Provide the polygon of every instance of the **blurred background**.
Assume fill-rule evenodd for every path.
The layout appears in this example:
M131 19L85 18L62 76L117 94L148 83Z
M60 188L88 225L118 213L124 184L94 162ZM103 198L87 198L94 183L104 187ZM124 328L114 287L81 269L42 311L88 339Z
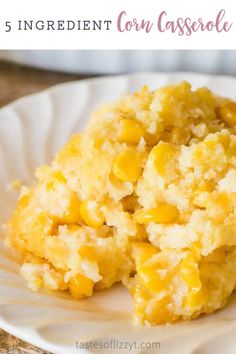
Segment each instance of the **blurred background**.
M182 71L197 72L213 74L236 75L236 50L222 51L191 50L187 51L177 50L157 50L151 51L139 50L107 51L69 50L6 50L0 52L0 107L21 96L39 91L53 85L63 82L82 79L102 75L126 73L138 71Z
M163 51L145 51L141 50L137 51L97 51L87 51L83 50L71 51L67 50L53 51L43 51L37 50L17 51L14 50L10 51L0 51L0 58L23 64L51 70L57 70L67 72L93 74L106 74L153 70L160 71L191 71L236 75L236 51L184 51L179 50Z

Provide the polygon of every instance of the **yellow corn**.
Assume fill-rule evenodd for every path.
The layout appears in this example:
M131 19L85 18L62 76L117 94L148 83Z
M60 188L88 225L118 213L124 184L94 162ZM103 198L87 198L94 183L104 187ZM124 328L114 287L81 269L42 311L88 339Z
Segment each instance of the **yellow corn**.
M197 260L200 259L201 252L202 248L202 243L199 241L195 241L193 242L192 242L191 246L191 250L195 259Z
M81 218L79 210L80 206L80 202L76 195L73 193L72 193L69 201L69 205L68 208L62 217L60 222L71 224L75 224L81 221Z
M142 263L151 258L151 257L159 252L159 249L149 243L145 242L133 242L131 248L131 252L134 258L137 263Z
M217 204L218 205L224 209L227 210L229 207L229 198L227 194L228 193L220 193L216 198L216 200L215 200Z
M49 189L54 187L54 186L57 182L62 183L66 183L67 180L66 179L63 174L59 171L53 171L51 167L50 169L50 166L40 166L36 171L35 175L41 182L45 180L47 181L46 186Z
M186 307L200 307L204 305L207 301L207 297L206 293L204 293L202 289L198 291L192 291L187 295L185 296L183 306Z
M122 106L115 108L115 113L116 113L120 116L125 119L134 119L135 117L135 113L136 115L135 111L131 108L125 107L120 107Z
M60 171L56 171L52 173L52 177L56 179L57 181L62 183L66 183L67 180L66 179Z
M47 183L46 185L48 189L53 188L53 187L56 182L65 183L67 181L65 177L60 171L56 170L57 171L53 170L50 166L48 166L44 165L46 166L41 166L37 168L35 175L36 177L40 182L47 181Z
M138 144L140 140L144 135L145 134L145 130L142 124L139 122L133 119L124 119L122 120L121 120L119 129L118 138L119 142L124 142L132 144Z
M160 254L160 249L146 242L134 242L131 247L131 253L135 260L136 264L137 274L140 281L142 285L144 285L147 289L158 292L164 289L168 284L170 280L168 274L162 275L157 271L162 270L167 268L167 264L165 259L161 259L157 260L154 264L150 264L149 260L154 256Z
M148 209L144 209L138 210L134 213L134 217L136 221L140 224L146 224L150 222L160 223L167 224L173 223L178 219L179 213L177 208L173 205L164 202L159 204L156 208Z
M165 174L167 167L167 163L173 159L175 151L175 149L172 145L168 143L162 142L155 146L150 153L150 158L153 162L156 170L159 174L163 176Z
M56 157L56 158L58 162L63 164L67 164L70 158L74 156L79 156L80 150L80 146L81 138L80 134L73 135L70 139Z
M113 167L113 173L119 180L123 181L127 181L134 182L140 177L142 170L142 159L140 154L133 149L129 148L131 149L127 149L118 155L114 162Z
M167 294L166 295L157 300L153 303L152 310L145 313L145 320L149 322L154 325L159 324L163 324L170 323L176 321L177 317L175 313L170 310L171 306L170 305L171 301L171 297Z
M96 202L92 201L82 201L80 204L80 213L83 220L87 225L94 228L98 228L102 226L104 223L104 217L98 206Z
M141 224L137 224L136 227L137 227L137 231L135 237L136 240L142 242L144 242L148 240L148 236L145 225Z
M17 210L19 210L19 211L27 207L30 201L30 194L26 194L22 195L19 199L17 203Z
M201 284L198 266L194 257L192 254L188 254L182 261L180 265L180 274L183 279L187 284L189 288L190 288L194 291L197 291L201 289Z
M138 267L137 268L139 278L142 284L150 290L153 291L158 292L163 290L167 287L170 280L168 276L162 276L158 273L158 269L156 265L145 265L145 264Z
M95 249L91 246L84 246L80 247L79 251L79 255L84 258L85 258L90 261L95 262L97 259L97 254Z
M77 274L76 276L70 279L68 287L70 292L71 296L77 299L82 299L84 298L92 295L93 291L94 282L92 280L81 274Z
M75 232L81 229L82 226L78 224L70 224L67 226L68 230L70 230L71 232Z
M230 127L235 127L236 125L236 102L228 102L220 107L219 110L220 117L225 124Z
M230 136L228 135L223 135L223 134L219 136L219 140L222 145L224 148L224 149L228 149L230 144Z

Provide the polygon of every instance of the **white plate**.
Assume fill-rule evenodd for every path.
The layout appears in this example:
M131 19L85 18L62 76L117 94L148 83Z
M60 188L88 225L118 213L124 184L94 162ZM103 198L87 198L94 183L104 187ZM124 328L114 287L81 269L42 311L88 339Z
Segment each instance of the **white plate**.
M225 309L214 314L191 322L183 322L172 325L147 328L133 328L131 322L131 299L126 290L118 286L110 290L102 292L87 300L81 301L74 301L68 296L62 293L52 294L46 292L34 293L27 289L24 281L18 274L19 267L12 254L1 245L0 254L0 327L13 334L33 344L57 354L80 353L85 351L76 348L76 342L92 341L98 343L100 353L147 353L144 349L134 348L134 340L137 347L157 341L157 349L151 349L149 353L174 354L229 354L236 353L236 302L233 298ZM124 94L141 88L146 83L153 89L163 85L180 81L184 79L190 81L194 87L206 85L219 94L236 98L236 79L232 78L180 73L171 74L143 73L131 75L103 78L63 84L38 94L23 98L0 110L0 222L5 222L11 213L17 197L16 193L7 191L8 184L16 178L28 183L32 182L35 167L51 160L54 153L59 149L72 133L81 130L89 116L89 112L99 105L115 99ZM128 342L133 346L133 350L115 348L117 343ZM97 352L92 347L88 352ZM110 342L111 338L118 341ZM106 349L109 341L110 348Z

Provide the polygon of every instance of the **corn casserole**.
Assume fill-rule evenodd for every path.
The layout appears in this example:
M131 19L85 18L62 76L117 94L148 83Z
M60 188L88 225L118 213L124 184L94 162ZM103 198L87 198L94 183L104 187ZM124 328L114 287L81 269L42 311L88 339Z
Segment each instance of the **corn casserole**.
M150 324L169 323L181 319L193 319L204 313L210 313L224 306L236 286L236 102L216 95L206 88L200 88L193 92L189 83L182 82L152 91L145 86L138 92L121 98L118 102L104 106L94 113L83 132L73 136L56 156L50 165L39 167L36 171L37 182L31 187L23 186L13 215L8 224L8 242L21 256L22 265L20 271L30 288L35 291L42 287L52 290L68 291L77 300L92 296L94 292L108 288L119 281L128 288L133 297L134 307L134 324Z

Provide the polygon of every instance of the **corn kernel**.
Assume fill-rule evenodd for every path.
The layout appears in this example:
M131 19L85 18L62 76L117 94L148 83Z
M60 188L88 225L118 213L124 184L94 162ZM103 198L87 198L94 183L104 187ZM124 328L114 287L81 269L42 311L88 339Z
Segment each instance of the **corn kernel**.
M153 257L152 256L160 255L160 249L146 242L134 242L131 246L131 253L135 260L136 264L137 273L140 281L142 285L144 285L147 289L158 292L164 289L168 284L170 280L170 274L165 274L159 272L160 270L164 270L167 268L167 264L166 260L162 256L159 260L155 258L155 264L150 264L149 260Z
M46 184L49 189L54 187L53 186L58 182L63 183L65 183L68 181L66 179L60 171L54 171L48 166L40 166L36 171L36 177L42 182L47 179L47 184Z
M17 208L19 211L22 210L27 207L30 201L30 196L29 194L26 194L22 195L19 199L19 200L17 204Z
M150 157L154 164L156 171L162 176L166 173L167 165L167 163L171 161L174 157L175 149L171 144L164 142L162 142L155 146L150 153Z
M82 226L78 224L68 224L67 227L67 229L73 233L78 231L82 229L81 228Z
M139 122L133 119L124 119L122 120L121 120L119 129L118 138L119 142L124 142L132 144L138 144L140 140L144 135L145 134L145 130L142 124Z
M70 203L68 208L64 214L61 218L61 222L70 224L75 224L81 221L81 218L79 210L80 204L80 202L75 194L72 194L70 199Z
M199 291L192 291L187 295L185 296L183 306L185 307L189 307L191 308L196 307L200 307L206 303L207 301L207 297L206 292L205 294L201 288Z
M52 175L53 179L54 178L58 181L62 183L66 183L67 181L66 179L60 171L55 171Z
M201 289L201 283L199 273L198 266L192 254L188 254L182 261L180 265L180 272L181 276L183 279L192 290L197 291Z
M228 102L220 107L219 109L219 113L222 120L227 126L231 127L235 127L236 125L236 102Z
M144 265L146 264L137 267L137 269L139 278L142 284L150 290L153 291L158 292L163 290L167 287L170 280L168 276L161 276L158 271L158 269L156 265Z
M87 246L84 246L80 247L79 251L79 255L84 258L85 258L90 261L93 262L97 261L97 254L95 249L93 248L95 247Z
M113 174L120 180L124 182L125 181L135 182L140 176L142 172L142 161L141 154L137 153L135 150L131 149L127 149L119 155L118 156L115 160L114 164L113 165Z
M96 202L92 201L82 201L80 205L80 213L83 220L87 225L94 228L98 228L102 226L104 223L104 217L98 206Z
M131 108L120 106L120 107L115 108L115 113L116 113L120 116L125 119L133 119L135 118L135 114L136 114L134 110Z
M187 130L175 127L175 129L174 127L170 133L169 141L173 144L176 145L180 145L184 144L184 145L188 144L189 140L190 140L191 136L190 132Z
M160 324L164 324L174 322L178 317L175 313L170 310L171 298L167 293L166 295L157 300L153 305L152 311L149 311L146 315L146 316L145 320L149 322L153 325Z
M219 140L222 145L224 148L225 149L227 150L229 147L230 143L230 139L229 135L223 135L223 134L219 136Z
M227 194L228 193L220 193L217 197L215 201L217 204L218 205L224 209L225 210L229 209L229 198Z
M159 252L159 249L149 243L145 242L133 242L131 246L131 252L137 263L142 263L151 258L151 257Z
M143 224L137 224L136 227L137 227L137 231L135 237L136 240L142 242L146 241L148 240L148 236L145 225Z
M135 220L139 223L142 224L146 224L150 222L160 223L167 224L174 223L177 219L179 217L179 213L177 208L173 205L164 202L159 204L156 208L149 209L145 209L137 210L134 215Z
M70 279L68 287L72 297L78 299L82 299L84 298L92 295L93 291L94 282L92 280L81 274L77 274L76 276Z
M200 241L196 241L192 242L191 246L191 250L195 259L197 260L199 259L201 254L202 244Z

